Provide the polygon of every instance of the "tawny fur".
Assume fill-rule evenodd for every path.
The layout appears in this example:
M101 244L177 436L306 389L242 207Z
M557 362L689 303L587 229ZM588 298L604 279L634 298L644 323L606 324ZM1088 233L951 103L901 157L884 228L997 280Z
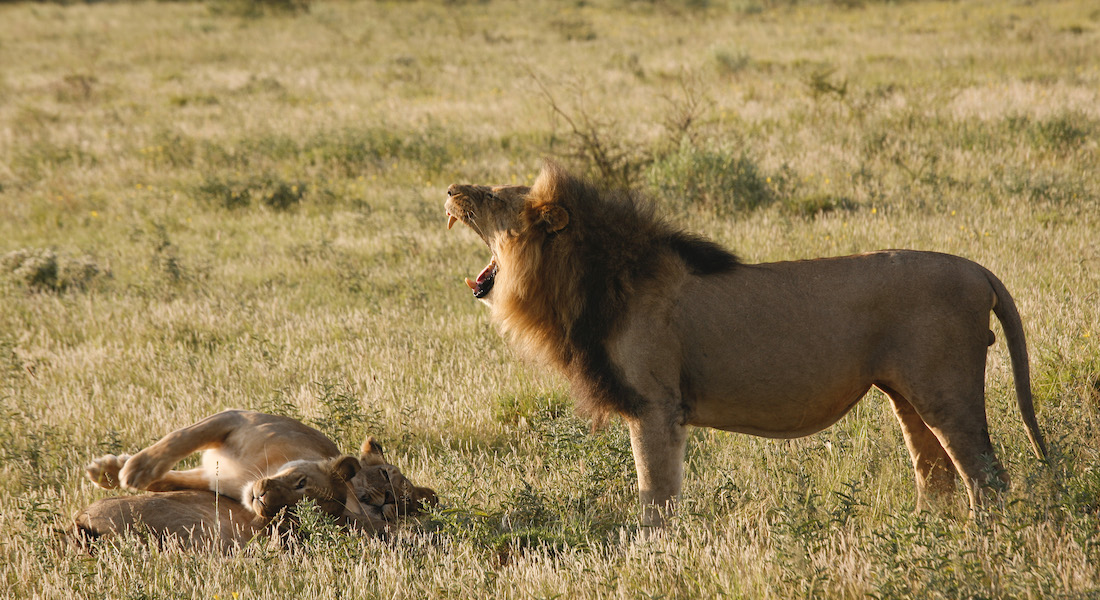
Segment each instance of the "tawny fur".
M532 187L455 185L448 189L447 214L471 227L490 248L498 269L491 289L483 298L506 336L531 355L559 369L569 378L580 409L600 421L613 414L623 417L630 430L646 522L655 523L680 492L687 425L697 425L778 438L810 435L836 422L874 385L890 396L913 459L920 507L932 494L950 493L960 472L973 509L980 505L983 487L993 478L1008 481L994 455L985 418L984 375L991 309L1003 325L1013 366L1018 405L1037 455L1046 454L1033 410L1023 326L1010 295L993 273L964 258L930 252L888 251L839 258L747 265L716 245L667 225L629 195L603 193L549 163Z
M92 461L86 468L87 477L101 487L116 488L121 481L129 489L162 493L106 499L94 503L76 515L76 531L86 538L130 532L140 523L140 527L164 536L186 530L205 540L218 531L231 545L251 537L257 529L282 510L308 497L323 511L358 529L378 531L401 516L415 514L437 500L433 490L413 485L398 468L387 463L380 445L370 436L364 441L359 458L340 454L335 444L320 432L293 419L249 411L228 410L171 433L133 457L108 455ZM202 466L188 471L172 471L174 464L199 449L203 451ZM238 513L248 515L253 529L226 530L222 525L226 514L234 515L234 522L243 522Z
M218 550L226 552L239 548L261 533L267 524L238 502L212 492L194 490L105 498L95 502L76 514L69 532L80 546L90 550L93 541L114 539L124 535L138 536L162 546L176 544L187 550Z

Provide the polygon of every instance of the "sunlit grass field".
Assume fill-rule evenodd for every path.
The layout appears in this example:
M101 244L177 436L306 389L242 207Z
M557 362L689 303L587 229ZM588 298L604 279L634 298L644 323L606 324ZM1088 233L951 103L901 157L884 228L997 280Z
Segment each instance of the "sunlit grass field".
M866 598L1099 598L1100 581L1100 10L1093 2L811 2L655 0L257 3L209 2L0 3L0 596L18 598ZM462 281L482 268L489 255L470 231L445 229L444 193L448 183L529 183L548 156L609 185L631 185L655 201L672 220L732 247L746 262L797 259L903 247L958 253L990 267L1013 292L1027 329L1039 421L1053 450L1049 465L1032 457L1017 410L1003 342L990 349L987 390L991 435L1014 483L1001 504L968 521L962 495L943 513L917 513L910 461L888 402L874 392L838 425L816 436L784 442L698 429L689 442L681 516L660 534L639 530L633 464L622 424L595 432L573 414L564 381L508 349ZM432 516L388 540L355 537L323 526L292 548L250 547L228 558L123 543L90 557L63 544L72 513L111 493L84 480L81 465L100 453L137 450L171 430L230 406L290 414L318 426L351 452L371 432L415 483L435 487L443 503Z

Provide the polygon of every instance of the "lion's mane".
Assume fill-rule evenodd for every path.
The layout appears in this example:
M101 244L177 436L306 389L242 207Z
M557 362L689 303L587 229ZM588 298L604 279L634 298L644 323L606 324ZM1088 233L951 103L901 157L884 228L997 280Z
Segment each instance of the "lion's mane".
M668 259L679 260L693 273L704 275L726 272L738 266L737 257L714 243L672 227L655 215L652 204L629 192L601 189L582 179L572 176L557 164L548 163L530 190L518 232L499 247L502 290L493 310L503 329L521 348L561 368L568 375L580 412L601 426L612 414L635 415L639 407L639 394L628 386L608 356L605 342L615 334L636 289L668 271ZM567 225L555 231L539 225L549 207L563 208L568 219Z

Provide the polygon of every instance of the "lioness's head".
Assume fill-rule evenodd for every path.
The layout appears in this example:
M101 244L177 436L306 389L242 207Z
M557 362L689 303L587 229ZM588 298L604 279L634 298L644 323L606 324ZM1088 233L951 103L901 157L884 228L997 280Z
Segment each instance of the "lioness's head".
M393 521L402 516L413 515L438 502L437 494L430 488L416 486L404 476L398 467L387 463L380 444L369 436L362 446L360 460L362 468L351 480L351 487L363 510L371 512L389 521Z
M352 456L342 456L322 461L292 461L274 475L254 482L243 496L252 510L261 517L272 518L284 508L293 506L305 498L313 500L323 512L337 517L344 512L349 491L349 483L361 469L358 459Z

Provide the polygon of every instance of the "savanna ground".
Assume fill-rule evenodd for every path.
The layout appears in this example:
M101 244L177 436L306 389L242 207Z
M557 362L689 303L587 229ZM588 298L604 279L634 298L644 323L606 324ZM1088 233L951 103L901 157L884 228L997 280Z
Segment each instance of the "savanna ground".
M1094 2L627 2L247 2L212 0L202 3L0 4L0 596L30 598L271 598L386 597L1098 598L1100 587L1100 13ZM1003 502L969 522L959 493L952 511L917 515L909 459L887 401L874 393L835 427L806 439L775 441L699 429L690 440L681 517L660 536L638 532L633 465L622 425L594 433L572 413L563 381L508 351L461 280L482 268L488 253L468 230L445 231L442 198L449 182L531 182L544 157L555 157L596 179L638 187L680 223L732 247L747 261L783 260L904 246L961 254L992 268L1014 293L1028 331L1039 419L1053 450L1047 466L1029 454L1002 343L991 349L987 382L992 437L1014 483ZM230 558L122 545L88 557L56 541L75 510L108 493L83 480L81 467L90 456L142 447L168 431L228 406L293 414L320 427L350 451L370 431L416 482L437 488L444 503L428 520L387 542L350 536L307 518L311 535L291 550L254 546Z

